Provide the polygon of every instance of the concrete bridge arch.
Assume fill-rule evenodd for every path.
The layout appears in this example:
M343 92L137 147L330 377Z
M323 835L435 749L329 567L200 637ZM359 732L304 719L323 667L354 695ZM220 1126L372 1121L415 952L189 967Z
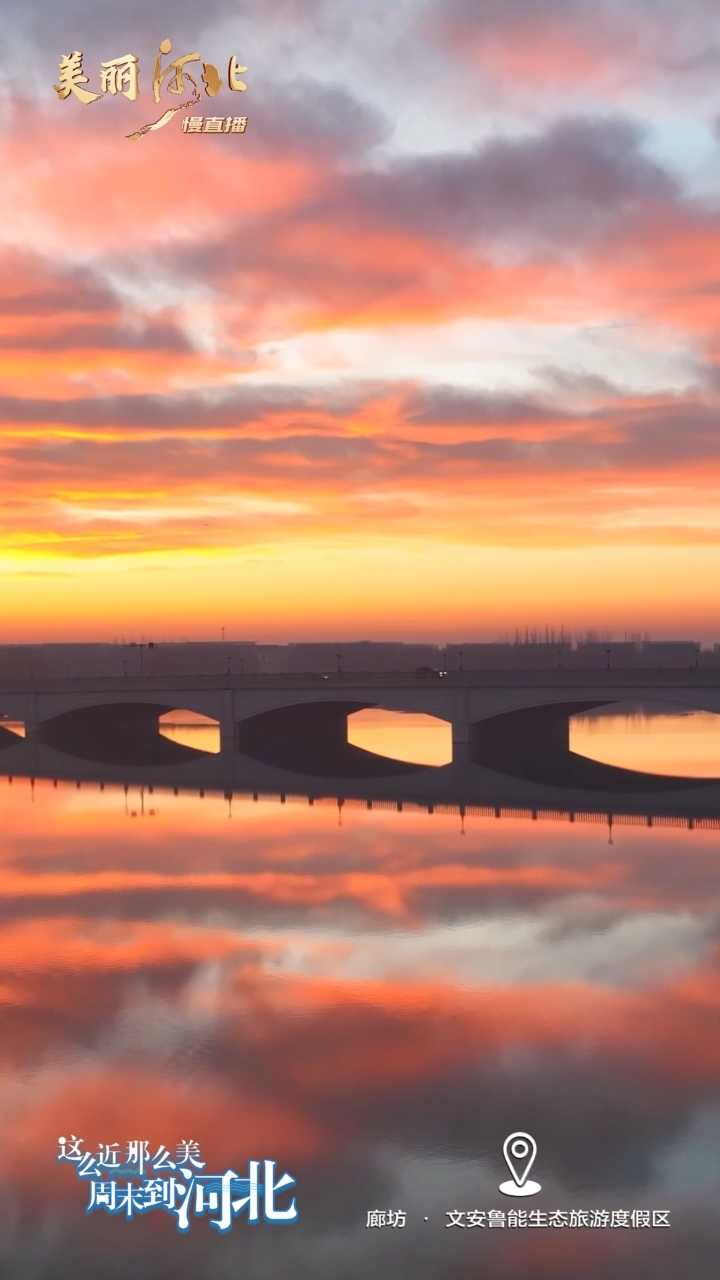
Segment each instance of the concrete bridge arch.
M407 676L255 677L78 678L48 683L45 687L0 689L0 712L25 722L30 739L89 758L102 759L103 743L114 736L126 757L121 763L139 762L138 744L158 743L158 717L168 710L188 709L218 721L221 732L221 752L246 754L302 772L337 772L338 758L352 774L362 765L372 773L380 758L347 745L347 716L365 707L428 714L452 724L454 759L502 771L520 767L525 777L534 759L577 770L579 757L569 760L569 718L580 712L630 701L653 703L678 710L720 712L720 678L707 673L497 671L480 673L453 673L446 679ZM167 743L178 752L188 754L188 749ZM400 770L417 768L395 762Z

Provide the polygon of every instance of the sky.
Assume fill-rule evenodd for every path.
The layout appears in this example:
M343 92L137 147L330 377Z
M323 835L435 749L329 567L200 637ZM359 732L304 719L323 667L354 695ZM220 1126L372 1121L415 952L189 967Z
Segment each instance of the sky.
M6 1L0 88L0 143L5 216L0 227L0 638L6 641L202 636L281 641L304 638L490 639L530 625L720 639L718 481L720 169L720 11L709 0L400 0L277 0L276 4L92 2ZM196 51L225 77L230 54L246 67L247 92L201 93L198 115L248 116L245 134L186 134L179 111L167 126L131 141L126 135L186 98L152 99L152 67L165 37L177 56ZM140 97L105 94L89 105L56 94L61 55L82 50L88 90L99 91L100 62L133 52L140 60Z

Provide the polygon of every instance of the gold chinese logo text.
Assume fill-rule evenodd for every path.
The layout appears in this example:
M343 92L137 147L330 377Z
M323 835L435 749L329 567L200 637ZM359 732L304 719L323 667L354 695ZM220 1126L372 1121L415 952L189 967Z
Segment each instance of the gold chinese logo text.
M127 135L131 139L137 139L168 124L178 111L185 110L201 101L200 78L206 95L214 98L226 84L231 92L245 92L247 85L241 76L249 69L239 64L235 54L230 57L225 78L221 77L217 67L203 60L199 53L193 52L177 57L163 65L163 61L173 52L172 40L166 38L161 41L154 65L152 88L155 103L160 105L163 92L181 98L187 91L191 95L176 105L168 107L159 117ZM100 63L99 91L93 91L84 69L82 52L77 50L60 57L58 79L54 87L59 99L64 101L73 96L86 106L106 96L124 95L130 102L137 100L140 90L140 73L138 56L129 53ZM222 117L207 117L207 122L221 121L219 127L200 128L183 126L184 132L245 132L247 117L226 117L232 123L226 127ZM188 68L191 64L200 64L200 73L192 74ZM194 122L204 117L188 117ZM186 86L186 80L192 92Z

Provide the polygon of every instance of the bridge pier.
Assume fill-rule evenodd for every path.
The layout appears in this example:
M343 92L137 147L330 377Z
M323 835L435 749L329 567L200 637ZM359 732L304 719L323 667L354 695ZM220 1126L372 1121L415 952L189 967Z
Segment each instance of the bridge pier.
M222 710L219 717L220 737L220 754L225 755L233 755L238 748L239 738L239 727L236 720L234 691L226 690L222 695Z
M472 737L473 727L470 721L465 718L452 720L452 764L470 763L472 759Z
M32 740L37 739L40 720L38 702L39 701L37 692L29 692L25 697L25 707L22 715L25 731L25 736L27 740Z

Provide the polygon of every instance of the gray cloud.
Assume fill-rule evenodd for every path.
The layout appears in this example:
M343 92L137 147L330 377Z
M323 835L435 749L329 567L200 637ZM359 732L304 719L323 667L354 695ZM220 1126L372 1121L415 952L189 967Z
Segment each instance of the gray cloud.
M510 259L543 261L577 257L611 234L641 234L644 216L655 215L659 206L678 211L682 198L677 181L643 152L644 132L636 123L620 118L565 118L540 134L496 139L472 150L427 154L389 160L381 167L329 172L322 189L277 212L258 218L239 217L237 224L218 238L191 245L172 245L159 254L166 271L210 282L221 292L245 279L253 286L253 301L272 302L284 294L296 305L318 304L349 314L406 296L426 296L431 306L449 296L452 286L438 271L436 245L494 256L502 263ZM411 257L380 251L359 267L353 249L354 238L367 233L401 235L424 242ZM327 229L332 229L326 259L317 250ZM364 124L359 133L367 145L375 135Z
M720 24L715 0L638 0L630 7L622 0L484 0L481 7L473 0L433 0L428 13L436 26L460 37L464 33L481 42L484 35L511 41L516 32L526 25L535 33L546 22L551 39L560 26L581 33L589 49L595 47L600 55L624 55L641 66L653 58L661 68L690 73L716 65L720 48ZM661 26L672 27L673 38L660 56L655 38Z
M0 396L0 421L10 425L38 422L73 426L131 428L191 428L195 429L243 426L265 414L314 410L319 413L342 416L366 393L354 391L351 387L328 388L322 395L296 387L259 386L221 391L210 387L179 395L130 394L114 396L78 397L65 400Z
M31 467L36 477L117 473L187 477L232 477L236 471L272 474L292 473L297 459L334 476L349 487L372 480L387 485L431 473L439 475L458 465L484 467L492 465L569 474L575 472L622 474L637 468L659 470L690 463L713 461L720 457L719 409L709 402L693 402L669 396L664 403L628 409L620 396L607 407L570 413L545 401L444 387L408 391L406 423L411 426L463 427L468 436L460 441L402 438L387 430L380 436L362 437L342 431L343 418L371 400L378 384L350 384L318 391L288 387L245 387L220 395L200 392L182 396L131 395L67 400L0 398L0 417L12 425L48 423L111 429L158 429L168 433L162 440L110 441L41 439L7 444L0 454L6 467ZM275 424L275 434L268 438L245 434L208 442L173 432L243 429L268 416ZM562 434L541 440L522 438L524 427L564 422ZM321 430L296 416L301 412L334 418L339 427ZM473 427L494 433L486 439L472 439Z
M551 126L545 133L529 137L494 140L470 152L423 156L397 162L390 168L351 177L324 211L351 224L379 221L432 237L477 244L488 238L548 248L580 245L616 227L625 218L653 202L674 200L678 195L678 184L660 165L642 154L643 130L631 121L618 118L567 118ZM306 216L322 211L317 207L306 211Z
M103 57L117 56L131 48L133 52L147 51L146 57L153 56L161 39L169 35L177 45L188 39L195 49L199 32L228 16L228 0L204 0L201 8L192 0L158 0L149 8L145 0L125 0L121 9L110 0L65 0L61 10L49 0L41 0L29 7L20 0L7 0L6 19L15 33L32 42L51 58L73 49L100 50ZM239 29L253 16L254 4L237 2L233 7ZM104 49L108 40L114 41L112 49Z
M0 315L21 317L26 316L53 316L60 312L97 312L117 309L118 304L116 295L91 267L68 264L47 258L28 250L6 249L3 253L0 278Z
M262 84L253 91L251 102L244 105L252 115L252 126L246 135L250 150L278 148L285 154L312 152L335 154L340 158L355 155L385 140L391 131L391 125L377 109L362 101L341 85L321 85L308 78L297 78L288 83Z
M531 397L448 386L420 388L409 395L404 407L404 418L411 425L440 424L450 426L470 424L480 427L501 423L506 426L539 425L555 421L565 416L562 410Z
M135 330L118 325L59 325L51 332L0 335L0 350L67 351L86 348L90 349L124 351L163 351L175 353L193 351L193 347L186 335L172 323L160 324L146 324L141 329Z

